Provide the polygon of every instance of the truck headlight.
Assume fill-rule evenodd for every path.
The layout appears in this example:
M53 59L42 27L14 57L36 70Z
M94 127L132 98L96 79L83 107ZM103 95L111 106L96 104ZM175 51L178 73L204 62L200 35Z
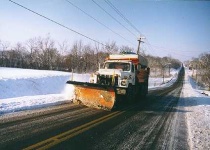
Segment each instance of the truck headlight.
M121 83L122 86L126 86L126 80L122 80Z
M90 81L90 83L94 83L94 79L90 79L89 83Z

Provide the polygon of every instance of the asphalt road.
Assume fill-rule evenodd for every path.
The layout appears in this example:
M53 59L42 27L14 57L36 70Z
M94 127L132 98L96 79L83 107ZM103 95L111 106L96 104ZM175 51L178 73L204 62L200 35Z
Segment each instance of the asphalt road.
M58 106L54 106L43 109L26 111L17 113L0 116L0 149L72 149L70 150L78 149L147 149L189 149L187 138L187 132L184 115L184 110L178 106L183 80L184 71L182 70L179 76L179 80L172 87L149 92L148 96L145 98L137 98L139 99L137 103L129 104L123 103L117 110L109 111L99 110L69 103L63 104Z

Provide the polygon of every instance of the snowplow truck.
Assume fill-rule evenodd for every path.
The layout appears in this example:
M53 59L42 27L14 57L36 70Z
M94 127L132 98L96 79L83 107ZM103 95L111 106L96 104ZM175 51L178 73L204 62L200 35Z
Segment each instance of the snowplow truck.
M105 61L102 68L101 68L93 74L91 76L88 82L67 81L67 84L70 84L74 86L74 97L73 102L76 103L83 104L87 106L101 109L110 110L120 101L133 101L140 98L140 97L145 96L148 92L148 81L150 69L149 68L147 59L140 55L133 53L128 53L124 54L113 54L108 56Z

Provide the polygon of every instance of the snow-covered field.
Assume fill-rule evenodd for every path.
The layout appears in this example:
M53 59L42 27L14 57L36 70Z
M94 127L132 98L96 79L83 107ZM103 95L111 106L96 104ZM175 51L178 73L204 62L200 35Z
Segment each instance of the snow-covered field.
M0 115L19 111L24 110L32 109L54 105L65 102L73 98L73 92L66 96L65 90L69 91L73 91L72 87L68 85L66 86L65 82L70 79L77 81L87 82L89 78L89 74L73 74L73 77L71 73L55 71L38 70L26 69L22 69L8 68L0 67ZM210 97L200 93L206 93L208 92L199 90L195 82L190 77L192 72L186 69L185 79L180 100L178 106L184 110L188 128L189 138L191 149L210 149ZM175 82L177 78L177 74L178 70L173 70L172 73L174 75L169 78L164 79L165 83L163 84L163 78L149 78L149 90L155 90L153 89L169 86Z
M51 105L55 105L62 102L66 101L65 90L71 90L71 88L65 86L66 80L72 79L72 75L71 73L56 71L37 70L27 69L8 68L0 67L0 114L2 114L24 110L37 108L41 107L45 107ZM88 81L90 75L86 74L73 74L73 80L78 81L84 81L82 82ZM68 95L68 98L71 99L71 95Z

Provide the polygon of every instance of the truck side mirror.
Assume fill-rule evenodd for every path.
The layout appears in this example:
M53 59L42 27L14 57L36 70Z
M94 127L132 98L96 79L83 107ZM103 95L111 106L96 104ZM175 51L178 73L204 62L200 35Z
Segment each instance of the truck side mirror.
M132 70L130 71L134 72L134 65L132 65Z

